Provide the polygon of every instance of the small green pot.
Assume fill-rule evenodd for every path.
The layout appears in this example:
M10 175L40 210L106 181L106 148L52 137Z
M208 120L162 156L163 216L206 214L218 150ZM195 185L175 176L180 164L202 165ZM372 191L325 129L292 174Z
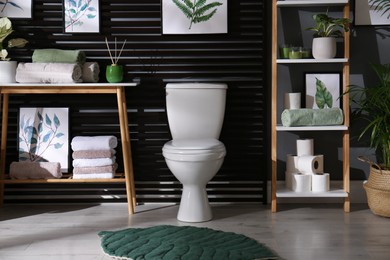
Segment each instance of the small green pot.
M123 78L123 69L122 65L112 64L111 65L107 65L106 70L106 80L110 83L115 83L122 82Z

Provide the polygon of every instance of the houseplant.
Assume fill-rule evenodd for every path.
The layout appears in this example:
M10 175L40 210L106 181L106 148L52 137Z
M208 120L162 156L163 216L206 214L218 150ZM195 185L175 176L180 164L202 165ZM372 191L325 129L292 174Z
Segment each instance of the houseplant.
M6 83L11 82L15 82L15 77L17 62L15 61L10 61L8 54L7 48L17 47L20 48L24 47L28 42L28 41L22 38L11 39L7 41L7 46L4 46L5 41L8 36L14 32L11 21L6 17L2 17L0 20L0 76L1 82Z
M312 17L316 24L315 27L307 28L315 32L314 35L312 46L313 57L317 59L325 59L334 58L336 54L336 38L342 37L343 32L348 32L351 21L349 18L334 18L329 16L328 13L324 14L314 14Z
M368 180L364 185L367 193L368 203L371 209L375 214L383 216L390 217L390 64L370 64L378 77L379 81L377 85L364 87L352 85L347 92L350 94L351 103L355 106L351 114L353 119L359 119L366 123L359 136L359 140L365 136L369 136L369 147L376 150L376 162L372 162L366 159L370 164L370 174Z

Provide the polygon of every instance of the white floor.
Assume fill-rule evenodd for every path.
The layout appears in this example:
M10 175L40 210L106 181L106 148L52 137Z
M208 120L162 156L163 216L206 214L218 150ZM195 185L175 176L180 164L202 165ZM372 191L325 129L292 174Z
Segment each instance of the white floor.
M289 204L279 205L279 212L272 214L268 206L252 204L233 205L213 205L214 218L211 222L197 223L192 225L239 233L253 238L273 249L282 259L297 260L324 260L333 259L337 260L358 259L390 260L390 219L376 216L371 213L364 204L352 204L352 213L344 213L340 204L305 205L301 204ZM189 225L176 220L177 206L167 205L146 205L137 207L137 213L133 215L127 215L127 204L104 204L14 205L4 205L0 210L0 260L19 260L72 259L88 260L93 259L112 259L104 255L100 247L100 238L96 235L100 230L113 230L131 227L147 227L160 224L181 225Z

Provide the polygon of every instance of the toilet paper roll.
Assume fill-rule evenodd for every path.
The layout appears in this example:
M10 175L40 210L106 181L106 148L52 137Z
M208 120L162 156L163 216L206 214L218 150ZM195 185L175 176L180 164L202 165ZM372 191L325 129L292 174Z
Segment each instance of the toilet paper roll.
M284 109L297 109L301 108L301 93L285 93L284 98Z
M322 173L323 173L323 155L302 155L304 156L299 156L298 163L298 168L299 172L301 172L305 174Z
M311 190L312 175L308 175L297 173L292 175L292 190L295 192L310 192Z
M297 151L297 155L299 156L306 155L314 155L314 144L313 139L298 139L296 142Z
M323 173L325 174L313 174L312 177L312 191L315 192L325 192L330 190L330 175L327 173Z
M286 170L285 175L285 187L288 189L292 190L292 179L294 174L298 174L298 172L287 172Z
M287 154L286 161L286 171L291 173L292 172L299 172L298 167L298 162L299 156L294 155L290 154Z

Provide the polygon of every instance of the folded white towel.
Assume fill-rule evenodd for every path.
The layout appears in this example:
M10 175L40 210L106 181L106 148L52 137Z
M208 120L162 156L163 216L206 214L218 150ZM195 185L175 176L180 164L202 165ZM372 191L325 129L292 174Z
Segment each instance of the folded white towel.
M74 159L72 163L73 167L88 167L103 166L107 166L115 164L116 159L115 155L114 157L108 158L104 158L86 159Z
M111 149L116 148L117 144L117 138L114 136L77 136L73 138L71 142L71 146L73 151L88 150L98 150Z
M73 170L73 174L85 174L104 173L115 173L115 172L117 168L117 164L113 165L105 166L87 167L74 167Z
M12 162L10 166L10 177L13 179L48 179L61 178L62 176L60 163L56 162Z
M107 150L86 150L74 151L72 154L72 158L75 159L89 159L104 158L108 158L113 157L116 153L115 149L111 149Z
M75 83L82 82L82 71L81 66L77 64L67 63L24 63L22 62L18 64L16 72L16 81L20 83Z
M100 71L99 66L97 62L87 62L83 64L82 71L82 78L83 82L90 82L95 83L99 81L99 75Z
M73 174L73 179L105 179L114 178L115 174L113 173L85 173L87 174L75 173L77 174Z

